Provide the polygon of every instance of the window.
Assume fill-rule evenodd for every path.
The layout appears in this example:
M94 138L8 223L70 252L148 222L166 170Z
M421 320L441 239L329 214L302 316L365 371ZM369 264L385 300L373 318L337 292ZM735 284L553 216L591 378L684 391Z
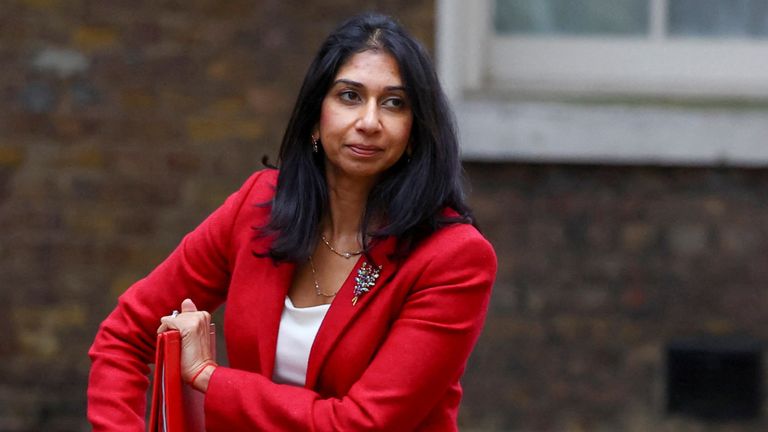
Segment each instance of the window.
M441 77L459 117L465 158L640 163L766 165L768 156L768 0L437 0L437 54Z
M495 88L586 93L594 93L692 96L761 97L768 95L768 0L495 0L487 66L489 82Z

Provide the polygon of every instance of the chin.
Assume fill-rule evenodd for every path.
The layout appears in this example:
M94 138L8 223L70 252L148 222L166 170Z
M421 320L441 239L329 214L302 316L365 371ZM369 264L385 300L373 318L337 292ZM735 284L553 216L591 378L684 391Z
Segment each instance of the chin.
M382 160L367 160L349 159L345 158L335 163L329 163L329 173L332 172L335 176L340 177L352 178L360 180L373 179L378 179L395 164Z
M362 179L374 179L380 177L386 170L379 167L374 167L368 166L366 167L354 166L352 167L346 167L346 169L339 170L338 173L341 175L353 178Z

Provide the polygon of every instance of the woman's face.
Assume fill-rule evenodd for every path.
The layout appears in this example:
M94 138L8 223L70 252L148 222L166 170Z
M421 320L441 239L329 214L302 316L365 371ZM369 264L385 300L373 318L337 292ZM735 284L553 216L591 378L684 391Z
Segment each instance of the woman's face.
M351 179L374 181L401 158L408 145L413 118L410 103L406 94L397 63L390 54L380 51L365 51L353 55L339 70L322 103L320 118L314 137L319 137L326 156L326 172L330 180L346 177Z

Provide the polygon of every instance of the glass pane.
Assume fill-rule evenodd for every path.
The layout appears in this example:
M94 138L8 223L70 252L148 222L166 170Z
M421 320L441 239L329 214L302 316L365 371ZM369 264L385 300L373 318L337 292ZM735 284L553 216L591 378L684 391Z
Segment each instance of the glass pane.
M674 36L737 37L768 37L768 0L669 0L669 33Z
M596 35L600 34L623 35L643 35L648 33L649 11L649 0L495 0L495 30L501 34L545 34L568 35Z

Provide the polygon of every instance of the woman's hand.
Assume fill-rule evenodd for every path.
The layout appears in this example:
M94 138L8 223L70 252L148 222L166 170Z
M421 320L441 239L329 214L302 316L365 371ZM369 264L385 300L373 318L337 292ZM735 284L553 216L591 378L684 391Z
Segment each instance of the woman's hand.
M210 335L210 329L211 315L205 311L198 311L196 306L191 299L185 299L181 304L181 313L174 316L166 316L161 318L161 324L157 331L159 333L172 329L179 330L181 337L181 375L183 380L198 390L205 392L211 375L216 366L211 348Z

